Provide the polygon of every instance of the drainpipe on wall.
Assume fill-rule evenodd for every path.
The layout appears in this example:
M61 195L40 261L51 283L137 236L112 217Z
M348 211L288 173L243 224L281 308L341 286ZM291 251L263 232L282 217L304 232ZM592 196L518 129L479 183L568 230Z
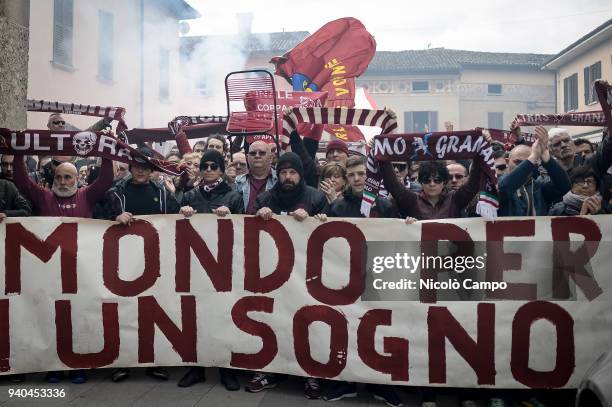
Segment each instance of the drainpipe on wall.
M139 71L140 69L139 75L140 81L139 88L139 102L140 128L144 128L144 0L139 0L139 9L140 25L139 30L140 38Z

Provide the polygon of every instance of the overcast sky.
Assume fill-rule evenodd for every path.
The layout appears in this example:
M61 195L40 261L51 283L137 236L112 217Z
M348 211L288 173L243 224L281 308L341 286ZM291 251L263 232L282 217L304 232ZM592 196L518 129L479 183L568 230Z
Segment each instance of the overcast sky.
M473 1L427 0L419 2L408 0L310 0L301 2L284 0L277 1L263 0L186 0L204 16L190 23L189 35L236 34L237 26L235 14L239 12L253 12L253 32L306 31L312 33L328 21L342 17L350 16L360 19L376 40L378 50L424 49L429 46L482 51L542 53L555 54L585 34L612 17L612 1L608 0L477 0Z

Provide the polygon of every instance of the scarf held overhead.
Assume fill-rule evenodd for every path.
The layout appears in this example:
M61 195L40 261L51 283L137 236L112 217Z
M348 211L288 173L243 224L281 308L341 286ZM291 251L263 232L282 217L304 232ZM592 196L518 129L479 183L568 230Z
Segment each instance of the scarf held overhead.
M106 134L102 132L80 131L25 130L21 131L0 128L0 154L19 155L54 155L87 157L94 156L131 164L139 163L148 165L155 170L174 175L180 175L176 165L160 160L149 158L122 141L114 137L112 133Z
M367 178L364 188L361 211L368 218L372 206L380 188L382 177L378 167L378 161L420 161L458 159L473 159L474 165L480 165L484 174L481 180L481 191L476 209L477 213L486 218L492 219L496 217L498 205L496 183L496 176L494 168L493 148L485 139L481 130L426 133L400 134L384 134L374 137L374 145L368 154L367 167Z
M122 107L108 107L92 105L86 105L71 103L65 103L54 101L37 100L29 99L26 102L26 110L34 112L43 112L81 115L106 118L118 121L117 132L119 134L127 130L127 126L125 122L125 115L126 109Z

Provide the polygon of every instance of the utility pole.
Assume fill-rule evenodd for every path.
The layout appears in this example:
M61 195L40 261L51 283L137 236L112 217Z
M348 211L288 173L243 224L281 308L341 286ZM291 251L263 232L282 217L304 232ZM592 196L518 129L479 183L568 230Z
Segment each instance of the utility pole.
M27 120L25 103L27 98L29 39L30 0L0 0L0 127L16 129L26 128Z

